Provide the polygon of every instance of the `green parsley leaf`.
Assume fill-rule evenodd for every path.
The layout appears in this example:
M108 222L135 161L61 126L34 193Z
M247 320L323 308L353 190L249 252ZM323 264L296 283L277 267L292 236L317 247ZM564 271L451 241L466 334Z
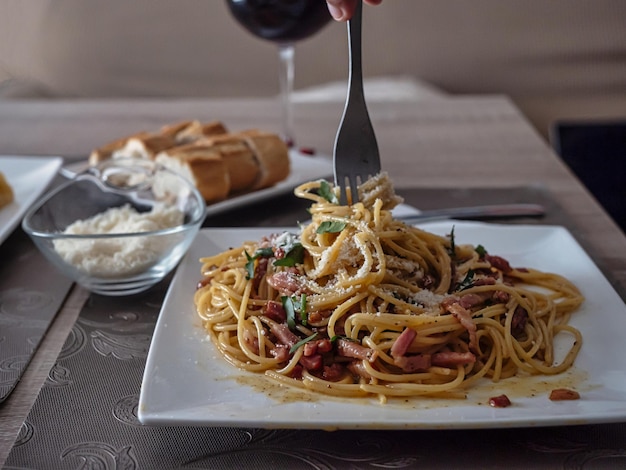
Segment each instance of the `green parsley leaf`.
M311 335L298 342L292 346L290 350L290 354L293 354L300 347L316 338L318 335L317 331Z
M346 226L346 222L336 221L325 221L320 224L321 225L317 228L316 233L320 234L327 233L337 233L342 231Z
M337 197L330 184L327 181L323 180L320 182L319 195L325 199L329 202L333 204L338 204L339 202Z

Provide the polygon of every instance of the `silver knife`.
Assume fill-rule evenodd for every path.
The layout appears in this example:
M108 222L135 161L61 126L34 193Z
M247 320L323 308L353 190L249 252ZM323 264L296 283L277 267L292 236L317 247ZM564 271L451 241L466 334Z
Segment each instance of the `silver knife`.
M541 205L537 204L519 203L513 203L509 204L499 204L475 206L459 207L421 211L419 214L407 215L396 217L398 219L408 223L422 222L427 220L450 219L454 218L459 219L481 219L500 218L523 217L539 217L545 215L545 208Z

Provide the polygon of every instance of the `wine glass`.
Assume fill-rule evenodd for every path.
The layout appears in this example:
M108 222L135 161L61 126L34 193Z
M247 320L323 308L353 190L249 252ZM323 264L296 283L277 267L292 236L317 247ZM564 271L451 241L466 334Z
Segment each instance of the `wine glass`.
M295 142L293 127L293 116L291 98L294 79L294 42L313 36L331 20L325 0L225 0L232 15L247 31L260 38L274 42L278 44L280 63L280 94L282 102L283 124L283 137L288 146L293 146Z

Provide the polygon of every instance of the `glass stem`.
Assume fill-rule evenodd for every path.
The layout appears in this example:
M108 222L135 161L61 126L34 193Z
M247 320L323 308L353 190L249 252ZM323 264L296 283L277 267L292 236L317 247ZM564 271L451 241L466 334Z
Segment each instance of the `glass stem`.
M292 96L294 80L294 48L293 44L281 44L279 47L280 69L279 77L280 83L280 90L282 105L283 137L288 146L292 147L295 142L293 127L293 111Z

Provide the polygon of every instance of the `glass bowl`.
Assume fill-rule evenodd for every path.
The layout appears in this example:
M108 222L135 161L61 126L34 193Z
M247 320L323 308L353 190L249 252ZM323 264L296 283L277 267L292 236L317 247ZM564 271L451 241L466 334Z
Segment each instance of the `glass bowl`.
M39 249L61 272L92 292L112 296L129 295L144 291L163 279L178 263L187 251L205 218L206 210L205 202L193 183L180 175L150 160L132 159L112 159L89 169L51 191L39 200L26 214L22 222L22 227Z

